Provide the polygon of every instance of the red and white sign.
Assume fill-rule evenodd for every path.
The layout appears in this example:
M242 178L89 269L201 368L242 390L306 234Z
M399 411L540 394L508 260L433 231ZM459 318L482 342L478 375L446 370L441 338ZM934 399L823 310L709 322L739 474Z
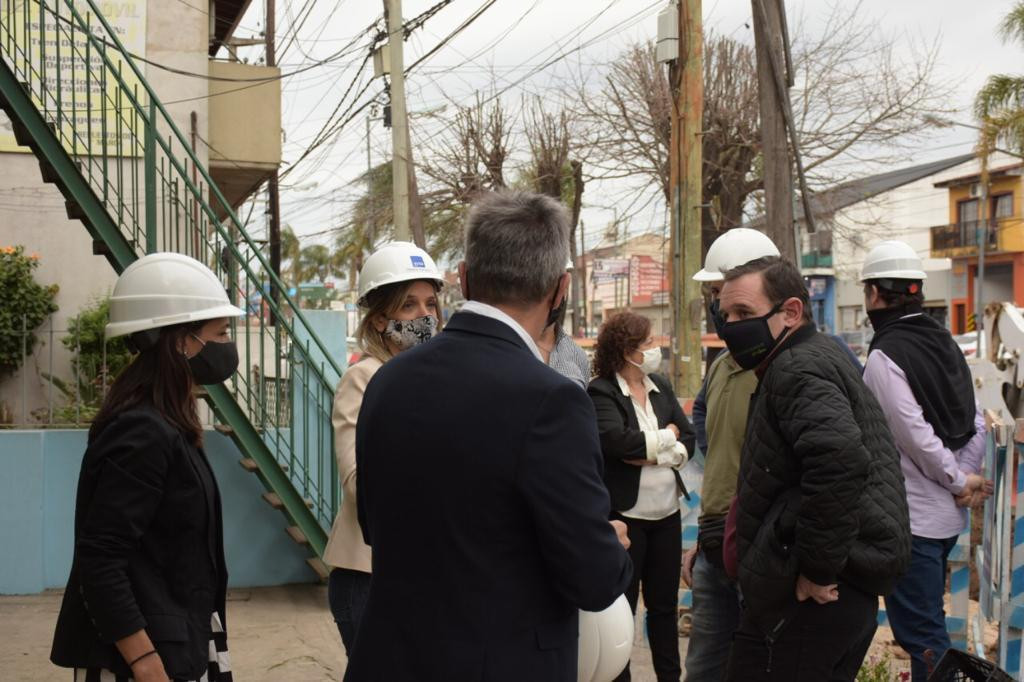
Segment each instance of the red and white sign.
M633 256L630 260L630 291L631 297L634 301L643 300L649 301L655 293L665 291L669 288L664 265L649 255Z

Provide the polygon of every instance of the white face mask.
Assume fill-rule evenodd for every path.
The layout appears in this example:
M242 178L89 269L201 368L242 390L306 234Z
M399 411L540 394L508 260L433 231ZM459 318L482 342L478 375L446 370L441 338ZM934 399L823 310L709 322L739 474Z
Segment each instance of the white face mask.
M661 350L658 346L642 351L643 359L639 364L627 358L627 362L637 367L646 374L656 373L660 368L662 359Z

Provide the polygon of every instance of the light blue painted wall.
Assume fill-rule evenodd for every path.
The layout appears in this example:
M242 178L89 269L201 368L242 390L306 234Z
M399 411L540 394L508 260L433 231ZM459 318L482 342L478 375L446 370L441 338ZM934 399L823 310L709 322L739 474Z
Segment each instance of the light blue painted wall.
M74 507L78 474L86 442L85 430L46 430L42 431L0 431L0 548L0 594L32 594L50 588L64 588L69 573L73 546ZM239 466L240 453L230 439L214 431L205 434L206 451L220 486L224 506L225 546L231 587L248 587L313 581L315 577L305 561L307 551L293 543L285 532L286 518L260 499L264 490L257 477Z

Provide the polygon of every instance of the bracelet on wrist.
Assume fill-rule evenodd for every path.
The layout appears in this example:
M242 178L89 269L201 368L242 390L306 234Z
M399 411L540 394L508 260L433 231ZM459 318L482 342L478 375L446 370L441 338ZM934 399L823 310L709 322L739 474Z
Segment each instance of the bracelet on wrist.
M127 665L130 669L134 667L137 663L146 658L157 653L156 649L153 649L137 657Z

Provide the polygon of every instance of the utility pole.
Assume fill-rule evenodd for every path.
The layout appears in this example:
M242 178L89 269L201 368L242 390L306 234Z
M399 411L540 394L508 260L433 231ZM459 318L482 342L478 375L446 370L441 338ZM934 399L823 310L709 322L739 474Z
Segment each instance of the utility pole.
M580 220L579 227L580 238L579 251L579 270L578 277L574 275L574 280L578 280L580 291L581 315L580 320L576 321L577 329L582 326L583 332L582 336L586 338L589 325L588 319L587 286L587 272L585 242L585 225L583 220Z
M980 177L979 217L981 218L977 227L977 233L978 263L976 280L975 328L977 336L977 344L975 356L983 359L987 350L985 346L983 333L984 325L984 299L983 294L985 270L985 262L989 228L989 197L987 177Z
M269 250L271 270L279 281L281 274L281 244L279 186L278 170L276 166L271 173L268 183L268 211L270 215L269 226ZM276 67L275 31L276 33L276 0L266 0L265 34L266 66L271 67ZM280 293L275 282L271 281L271 298L276 304L279 300ZM276 324L276 319L272 307L270 319L271 324Z
M783 20L780 0L752 0L754 32L757 65L762 151L764 162L764 181L766 232L778 247L783 257L799 265L799 247L794 230L793 202L794 194L784 109L785 103L777 86L773 63L780 64L785 63Z
M672 188L671 299L673 310L672 368L674 389L679 397L695 397L700 390L702 358L699 305L701 294L698 284L691 279L701 266L703 71L702 0L680 0L678 4L678 53L669 73L674 89L674 110L671 133L670 168L670 184Z
M396 240L409 241L410 237L409 168L409 152L410 148L404 82L404 29L401 5L401 0L384 0L386 20L388 31L388 43L390 83L390 101L392 124L393 156L392 160L393 206L395 236Z

